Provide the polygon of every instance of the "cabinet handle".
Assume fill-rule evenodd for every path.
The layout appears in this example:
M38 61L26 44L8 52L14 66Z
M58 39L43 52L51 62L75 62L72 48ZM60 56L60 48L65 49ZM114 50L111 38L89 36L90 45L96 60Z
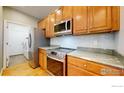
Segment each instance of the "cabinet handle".
M85 67L88 65L84 64L84 68Z

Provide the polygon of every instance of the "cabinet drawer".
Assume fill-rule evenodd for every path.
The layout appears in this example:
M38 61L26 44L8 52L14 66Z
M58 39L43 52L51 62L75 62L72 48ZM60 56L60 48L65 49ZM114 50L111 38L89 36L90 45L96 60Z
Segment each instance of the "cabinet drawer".
M68 63L70 63L76 66L80 67L84 69L86 69L87 61L77 58L69 56L67 57Z
M103 65L91 62L88 62L86 67L88 71L90 71L101 75L110 76L119 76L121 74L121 70L117 69L116 68Z
M85 70L72 64L68 64L68 76L98 76L98 75L91 72Z
M67 58L68 62L68 64L72 64L76 66L86 70L90 72L105 76L124 76L124 70L110 66L104 65L90 61L89 61L82 59L70 56L68 56L68 60Z

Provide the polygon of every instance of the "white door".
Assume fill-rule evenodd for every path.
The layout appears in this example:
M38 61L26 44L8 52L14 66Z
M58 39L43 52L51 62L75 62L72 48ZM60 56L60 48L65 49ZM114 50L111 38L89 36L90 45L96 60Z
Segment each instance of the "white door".
M11 23L8 23L9 39L8 37L9 41L9 55L11 56L21 54L23 54L24 50L23 45L24 41L27 36L27 35L29 32L29 28L25 26Z
M24 54L24 41L27 36L27 34L29 34L30 27L28 26L18 24L10 22L5 22L5 26L4 29L5 27L4 36L4 67L7 66L8 66L9 62L9 57L14 55L23 54Z
M3 68L6 68L8 66L9 60L9 54L8 52L9 50L8 51L9 47L8 43L9 45L8 40L8 36L9 38L8 34L9 36L8 31L8 25L6 21L4 21L4 57L3 55L4 59L3 57L4 64L3 62Z

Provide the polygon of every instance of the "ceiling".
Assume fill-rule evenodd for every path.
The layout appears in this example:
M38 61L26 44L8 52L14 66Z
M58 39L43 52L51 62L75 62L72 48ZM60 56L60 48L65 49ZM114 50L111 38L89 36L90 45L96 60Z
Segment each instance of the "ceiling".
M39 19L41 19L48 15L50 13L58 8L60 6L9 6L12 8L24 13L29 14L27 15L33 16Z

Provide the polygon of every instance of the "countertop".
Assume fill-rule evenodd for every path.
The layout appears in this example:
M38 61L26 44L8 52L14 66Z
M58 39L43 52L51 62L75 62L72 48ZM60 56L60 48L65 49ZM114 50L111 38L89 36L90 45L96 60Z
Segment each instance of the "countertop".
M59 48L59 46L48 46L44 47L38 47L45 50L52 49Z
M101 53L94 52L84 51L79 50L75 50L75 51L69 53L66 55L75 56L73 57L81 58L87 60L92 61L96 63L100 63L106 65L108 65L120 68L124 69L124 60L119 60L121 59L113 55Z

